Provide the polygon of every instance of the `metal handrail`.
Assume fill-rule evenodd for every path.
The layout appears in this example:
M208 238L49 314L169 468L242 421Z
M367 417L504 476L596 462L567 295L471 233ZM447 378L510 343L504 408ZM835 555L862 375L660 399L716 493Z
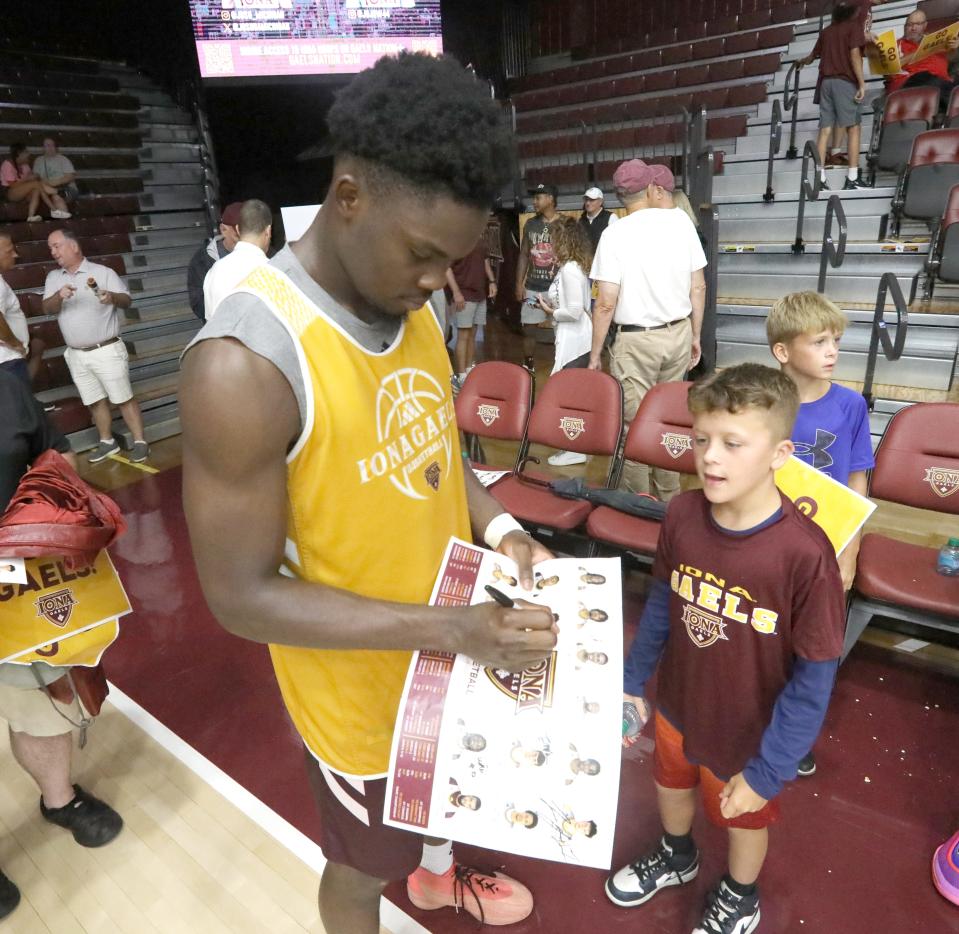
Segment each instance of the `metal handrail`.
M775 157L778 155L781 143L782 129L782 110L778 98L773 100L771 116L770 135L767 166L767 184L765 193L763 197L764 202L769 203L775 201L775 194L772 184Z
M708 373L715 369L717 353L716 348L716 325L718 293L719 211L711 202L699 206L698 213L700 220L700 228L706 240L707 250L707 266L705 271L706 287L706 299L701 333L702 371Z
M789 146L786 153L786 158L792 160L798 158L798 151L796 143L798 112L798 103L799 83L801 67L798 61L794 61L787 72L784 84L783 101L783 108L786 112L791 113L791 121ZM790 78L794 84L790 93Z
M807 141L804 148L801 175L800 194L797 221L796 239L792 248L793 253L798 254L805 252L805 245L802 237L804 224L805 203L807 199L811 201L818 200L821 189L821 173L822 167L818 151L812 141ZM814 177L811 185L808 178L808 166L811 161L814 167Z
M942 218L935 219L929 248L923 268L917 272L913 278L909 298L910 305L916 300L920 278L923 282L921 301L927 302L932 300L936 281L941 264Z
M871 412L874 404L872 390L880 343L886 360L894 362L902 356L908 330L908 308L897 278L892 272L885 272L881 278L878 290L872 325L872 330L862 394ZM890 337L885 315L886 298L891 291L896 313L896 331L894 339Z
M834 194L829 197L826 207L819 273L817 289L818 293L824 293L828 265L838 269L844 261L847 241L847 220L841 200L838 195ZM832 236L832 226L834 217L838 219L839 228L838 247Z
M682 187L684 191L688 193L690 189L689 184L690 180L689 159L691 147L691 128L692 118L688 109L684 106L681 110L683 126L682 143Z
M712 204L713 182L715 171L715 153L712 146L708 146L700 153L696 163L696 177L694 181L694 189L690 196L694 197L693 204Z

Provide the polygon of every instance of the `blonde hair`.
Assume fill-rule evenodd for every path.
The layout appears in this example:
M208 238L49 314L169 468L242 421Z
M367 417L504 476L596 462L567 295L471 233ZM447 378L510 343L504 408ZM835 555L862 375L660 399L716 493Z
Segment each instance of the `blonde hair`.
M674 207L680 209L686 213L697 229L699 228L699 221L685 192L681 189L675 189L672 194Z
M692 415L722 411L737 414L745 410L757 410L764 414L772 434L777 441L789 439L800 405L798 390L794 382L779 370L756 363L744 363L715 373L689 389L688 408Z
M776 301L769 312L766 324L767 338L770 349L780 343L785 343L799 336L829 331L837 335L843 335L848 323L845 315L835 304L817 292L804 291L789 294Z

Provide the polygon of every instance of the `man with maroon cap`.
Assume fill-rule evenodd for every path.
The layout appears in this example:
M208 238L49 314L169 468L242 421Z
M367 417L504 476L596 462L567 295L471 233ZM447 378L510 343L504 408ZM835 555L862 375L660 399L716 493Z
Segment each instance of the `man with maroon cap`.
M219 228L219 234L211 239L198 250L191 259L188 269L187 281L190 306L196 316L202 321L206 320L203 286L206 275L216 262L232 252L240 237L238 228L243 201L228 204L222 213Z
M602 351L611 323L615 323L616 336L610 348L610 373L620 381L624 394L624 417L631 422L646 392L657 383L679 380L699 362L701 329L705 302L705 255L693 224L684 212L673 210L674 177L668 168L634 159L620 164L613 177L615 189L628 215L602 234L589 277L598 282L599 294L593 311L593 340L589 368L600 370ZM626 460L620 486L637 493L654 492L665 502L680 489L678 474L654 468L652 479L654 488L651 492L648 466Z

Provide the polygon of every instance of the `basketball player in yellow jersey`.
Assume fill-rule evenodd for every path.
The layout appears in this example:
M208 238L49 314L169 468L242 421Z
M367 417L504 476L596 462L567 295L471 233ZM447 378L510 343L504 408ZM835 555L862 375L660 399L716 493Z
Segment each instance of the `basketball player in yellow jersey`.
M507 610L491 602L463 609L426 606L449 535L472 536L517 561L521 585L532 588L534 564L548 556L463 467L451 397L449 361L427 298L443 285L450 262L468 254L484 229L488 206L509 176L512 138L487 90L452 59L406 54L382 59L341 91L327 118L334 157L333 177L322 208L306 234L252 274L225 300L185 353L180 399L184 455L184 499L199 576L210 607L225 629L269 646L284 701L306 747L307 769L321 815L322 845L328 861L320 887L320 915L329 934L377 934L381 891L389 881L406 878L409 897L418 908L462 907L486 924L512 924L532 912L532 895L519 881L454 863L451 844L382 826L390 737L412 649L461 652L485 664L516 671L545 658L556 644L555 622L548 610L528 602Z

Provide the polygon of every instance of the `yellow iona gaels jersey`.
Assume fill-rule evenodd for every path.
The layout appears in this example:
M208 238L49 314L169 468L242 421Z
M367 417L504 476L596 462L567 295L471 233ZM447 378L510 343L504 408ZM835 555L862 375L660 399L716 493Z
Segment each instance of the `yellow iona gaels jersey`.
M270 265L255 270L239 288L262 299L292 335L303 372L307 398L303 432L288 457L288 536L283 573L377 599L426 605L450 535L469 538L469 522L462 463L449 379L450 367L440 330L428 305L408 315L392 345L379 353L365 349L320 309L283 273ZM336 770L351 776L382 776L387 770L394 723L411 655L406 651L320 650L271 644L270 651L282 695L296 727L313 754ZM344 618L339 625L347 632L363 621Z

